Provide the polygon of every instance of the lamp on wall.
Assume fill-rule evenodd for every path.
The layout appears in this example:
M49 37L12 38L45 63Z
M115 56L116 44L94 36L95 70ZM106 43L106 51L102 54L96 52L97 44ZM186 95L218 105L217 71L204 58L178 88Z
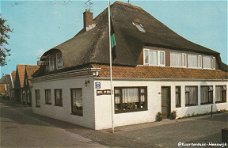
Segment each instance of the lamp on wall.
M85 87L87 87L90 82L90 80L85 80Z

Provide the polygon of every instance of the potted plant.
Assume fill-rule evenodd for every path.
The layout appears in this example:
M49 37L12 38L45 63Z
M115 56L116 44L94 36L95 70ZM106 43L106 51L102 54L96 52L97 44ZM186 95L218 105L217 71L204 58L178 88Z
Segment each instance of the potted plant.
M161 121L162 120L162 116L161 112L158 112L156 116L156 121Z

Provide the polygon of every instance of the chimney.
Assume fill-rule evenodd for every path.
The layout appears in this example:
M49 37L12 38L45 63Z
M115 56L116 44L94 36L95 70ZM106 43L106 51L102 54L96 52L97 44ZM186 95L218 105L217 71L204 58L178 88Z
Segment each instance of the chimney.
M83 12L84 27L85 32L86 31L90 30L90 29L93 24L93 14L94 13L90 12L90 10L85 10L84 14Z

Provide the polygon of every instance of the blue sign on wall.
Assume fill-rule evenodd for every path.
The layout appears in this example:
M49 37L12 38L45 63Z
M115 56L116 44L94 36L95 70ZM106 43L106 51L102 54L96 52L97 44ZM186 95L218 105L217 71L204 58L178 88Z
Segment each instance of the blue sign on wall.
M101 87L101 82L95 82L95 87L96 89L100 89Z

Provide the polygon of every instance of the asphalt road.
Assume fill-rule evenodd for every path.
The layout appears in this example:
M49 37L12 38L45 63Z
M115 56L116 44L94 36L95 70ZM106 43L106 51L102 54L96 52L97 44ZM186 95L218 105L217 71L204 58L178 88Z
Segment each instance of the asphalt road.
M31 116L26 114L21 111L21 107L13 106L9 106L0 102L0 127L1 125L0 134L0 147L56 147L86 147L90 148L93 147L105 147L87 138L85 138L75 133L70 132L61 128L52 125L47 122L43 121ZM24 109L29 109L28 107Z
M35 114L31 112L31 108L13 104L9 104L6 100L3 104L0 99L0 120L1 126L0 137L0 147L62 147L69 147L82 148L86 147L90 148L97 147L103 147L107 146L113 148L118 148L122 147L129 148L150 148L154 147L156 148L160 147L171 148L177 148L179 143L189 144L194 143L206 144L213 143L221 144L221 129L228 127L228 112L216 114L212 117L209 115L176 120L163 120L160 122L156 122L134 125L119 127L115 127L115 133L113 134L108 130L103 130L97 131L57 120ZM210 146L200 146L207 148L216 146ZM184 147L192 147L190 146L181 146Z

